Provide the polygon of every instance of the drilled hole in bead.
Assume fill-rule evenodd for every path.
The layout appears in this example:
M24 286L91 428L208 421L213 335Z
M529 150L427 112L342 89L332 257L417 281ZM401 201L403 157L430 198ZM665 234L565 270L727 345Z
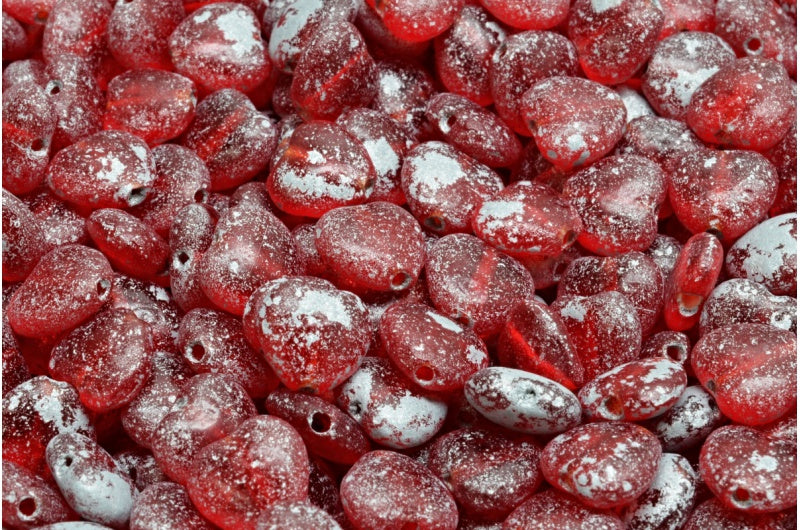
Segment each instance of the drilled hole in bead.
M326 432L330 429L331 423L331 419L327 414L320 412L316 412L310 417L309 422L310 426L313 431L321 434Z
M195 343L187 348L185 355L188 361L195 363L202 363L206 354L206 351L203 345L199 343Z
M136 482L138 474L136 467L131 467L128 474L134 483Z
M745 49L748 54L760 54L762 51L762 43L759 37L752 37L745 42Z
M360 403L358 402L354 402L349 405L348 409L348 413L353 417L357 419L360 418L362 412L362 408Z
M45 147L45 143L43 139L37 138L32 143L30 149L33 151L40 151L44 149Z
M564 234L563 241L563 245L566 247L572 245L576 240L578 236L577 232L573 230L569 230Z
M45 90L51 95L55 95L58 94L63 86L62 82L58 80L51 80L48 84Z
M723 239L723 235L721 230L717 228L713 227L706 229L706 233L708 233L712 235L721 241Z
M35 23L44 24L47 20L49 14L47 11L41 10L35 13L34 20Z
M143 202L147 196L149 191L147 187L140 187L136 188L132 188L129 193L126 203L130 206L135 206Z
M686 317L692 317L698 313L703 303L703 297L699 295L691 293L677 293L676 300L680 315Z
M666 347L665 351L667 357L677 362L682 363L686 360L686 349L683 345L677 344L671 344Z
M96 292L99 298L101 299L105 298L108 294L111 286L111 281L104 279L100 279L96 284Z
M471 317L462 313L458 313L455 317L456 321L463 326L468 328L472 328L474 323Z
M392 290L399 291L405 289L410 286L412 279L411 275L404 271L400 271L393 276L391 280L391 286Z
M177 252L175 256L175 260L177 263L177 265L184 265L189 262L190 258L190 256L187 252L182 250L182 251Z
M423 224L428 228L439 233L445 229L445 222L443 218L439 216L434 215L426 218Z
M71 466L73 462L73 458L70 456L66 456L63 461L63 462L64 467L69 467Z
M745 489L740 487L733 492L731 499L732 503L741 508L745 508L750 506L753 502L749 492Z
M445 123L448 129L452 128L456 123L457 121L457 116L454 114L450 114L446 119Z
M422 365L415 370L415 376L419 381L428 382L434 379L435 374L433 368L428 365Z
M619 419L623 417L623 407L621 401L615 396L609 396L604 399L602 406L606 413L605 416L610 419Z
M207 200L208 195L206 190L204 189L200 189L195 192L193 198L196 203L205 203Z
M31 517L37 510L37 505L35 499L30 497L26 497L21 499L18 505L18 511L19 515L23 518Z

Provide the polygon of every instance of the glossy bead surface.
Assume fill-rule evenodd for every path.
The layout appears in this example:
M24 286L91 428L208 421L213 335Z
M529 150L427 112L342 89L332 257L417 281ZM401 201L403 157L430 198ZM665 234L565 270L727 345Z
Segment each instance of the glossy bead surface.
M692 351L691 361L694 372L699 381L714 397L723 414L737 422L746 425L761 425L780 418L790 412L796 399L797 385L795 376L797 361L795 351L797 342L794 333L763 324L750 324L744 323L722 327L708 333L698 341ZM766 380L770 381L769 386L762 383Z
M213 527L201 516L193 505L185 489L178 484L167 482L162 482L152 485L142 491L137 498L131 511L130 530L149 530L160 527L168 527L183 530L209 530Z
M108 23L108 48L115 59L125 68L151 68L169 70L173 68L168 46L168 38L177 25L186 17L181 0L132 0L128 2L119 2L115 4ZM138 31L132 32L129 28L135 25Z
M2 460L2 492L3 524L13 528L30 528L72 519L75 517L71 509L65 502L57 488L29 470L10 461Z
M797 326L796 301L790 296L773 296L766 287L751 280L734 278L718 284L708 297L701 313L699 324L699 331L701 336L713 330L727 325L739 323L756 323L769 324L777 328L796 332Z
M659 438L665 451L678 452L694 447L702 443L710 433L725 423L726 419L720 411L713 398L702 386L693 385L687 387L672 407L666 413L641 423Z
M3 188L2 197L3 208L2 215L2 241L3 249L2 262L3 268L2 277L5 282L23 281L30 273L41 258L49 249L43 228L25 203Z
M560 530L566 528L579 528L583 530L621 530L626 528L622 521L615 515L609 511L590 508L572 496L564 494L555 489L549 489L531 496L515 509L502 525L502 530L522 530L533 527L543 530Z

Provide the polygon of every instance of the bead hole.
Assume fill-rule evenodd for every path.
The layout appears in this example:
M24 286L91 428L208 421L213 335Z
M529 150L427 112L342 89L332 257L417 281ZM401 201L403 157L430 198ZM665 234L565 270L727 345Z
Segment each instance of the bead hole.
M440 216L433 215L435 216L430 216L425 219L423 224L428 228L439 233L445 229L445 223L443 218Z
M138 187L130 190L128 197L127 204L130 206L135 206L143 202L147 196L149 190L145 187Z
M204 203L207 201L207 197L208 195L206 190L204 189L200 189L195 192L193 198L196 203Z
M193 363L202 363L206 355L206 350L201 343L196 343L189 346L186 351L185 355L187 360Z
M433 368L428 365L422 365L416 369L415 373L415 377L420 381L428 382L433 380L435 374Z
M731 498L732 503L741 508L745 508L750 506L753 502L749 492L746 489L739 487L734 492Z
M566 247L572 245L576 240L578 236L577 232L573 230L569 230L564 234L563 241L563 245Z
M606 413L606 417L610 419L619 419L623 417L623 407L621 401L615 396L609 396L605 398L602 404L602 407Z
M410 286L412 279L411 275L404 271L400 271L392 277L391 282L391 286L392 290L399 291L405 289Z
M102 279L97 282L96 287L96 292L99 298L101 299L105 298L108 294L111 284L110 280Z
M129 473L128 473L133 482L135 483L138 475L136 467L132 467L129 469Z
M30 149L33 151L40 151L44 149L45 148L45 144L44 140L37 138L32 143Z
M706 232L712 235L722 242L723 239L723 235L720 229L712 227L707 229Z
M18 511L21 516L28 517L32 516L36 512L37 508L36 502L33 498L29 497L25 497L19 502L18 507Z
M703 297L699 295L691 293L677 293L676 300L680 315L686 317L692 317L698 313L703 303Z
M348 412L350 416L356 419L359 419L362 413L362 408L360 402L352 402L348 408Z
M677 344L671 344L666 347L665 351L667 357L679 363L683 363L686 359L686 349L683 345Z
M61 81L57 80L53 80L48 83L48 88L45 89L51 95L56 95L60 92L63 85Z
M752 37L746 41L745 46L747 53L752 54L757 54L761 53L762 49L762 43L759 37Z
M175 258L179 265L184 265L189 262L190 258L190 255L185 251L180 251L176 254Z
M310 426L313 431L321 434L327 432L330 428L331 424L331 420L328 414L320 412L315 412L310 419Z
M63 465L66 467L71 467L71 466L73 462L73 458L70 456L66 456L63 461Z

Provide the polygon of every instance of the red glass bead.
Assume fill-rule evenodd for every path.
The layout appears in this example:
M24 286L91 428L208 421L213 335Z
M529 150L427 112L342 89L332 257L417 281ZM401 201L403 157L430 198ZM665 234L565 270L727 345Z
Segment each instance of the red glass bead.
M565 327L559 316L544 304L534 300L529 299L517 305L511 312L498 337L497 348L497 355L503 366L507 366L534 373L552 380L573 391L584 383L584 370L579 357L570 341Z
M382 112L364 108L347 110L335 121L363 144L375 169L377 175L370 201L385 201L401 205L406 202L400 183L400 172L403 160L413 143L407 132L394 120Z
M624 508L621 517L629 528L638 528L644 530L659 528L681 528L688 519L694 505L697 492L698 475L688 460L681 455L669 453L663 453L659 462L658 467L654 480L646 491L631 504Z
M104 312L72 332L56 345L51 354L49 365L51 376L66 381L75 386L84 405L94 412L106 412L120 407L128 403L137 395L149 378L153 351L152 335L149 325L138 318L131 310L117 309Z
M256 344L282 383L291 390L303 389L315 393L323 393L341 384L357 370L359 361L366 353L372 338L372 330L369 324L367 309L355 294L336 289L331 283L318 278L301 276L289 276L267 282L254 292L245 309L245 319L252 318L256 328Z
M244 422L228 436L206 446L198 452L193 461L187 484L187 490L191 499L202 515L215 524L224 528L240 527L244 528L253 527L261 511L277 502L304 501L308 495L309 462L302 439L287 422L273 416L257 416Z
M186 530L212 530L212 525L204 519L193 505L186 491L181 485L165 481L150 486L139 493L130 514L130 530L147 530L160 527L169 528L180 528Z
M740 56L758 56L778 60L793 78L796 74L797 59L795 50L797 35L796 21L781 9L778 2L763 2L747 0L720 0L715 9L714 32L727 41Z
M126 69L136 69L151 68L163 70L172 70L173 66L168 47L169 36L185 17L185 12L181 0L130 0L115 3L107 27L108 48L116 61Z
M49 441L55 436L62 433L78 433L93 437L95 433L94 426L90 423L89 414L80 401L78 394L70 384L44 376L37 376L22 383L3 396L2 407L3 424L2 429L2 460L14 463L39 476L50 476L45 460L45 449Z
M689 337L683 333L676 331L667 330L656 333L647 338L644 342L640 354L640 359L651 358L661 358L671 360L684 366L689 357L691 346Z
M47 84L48 80L45 70L45 64L42 60L36 59L21 59L9 63L2 72L2 87L3 91L8 90L14 86L21 85L29 85L33 84L43 87Z
M427 467L446 484L464 514L481 520L496 521L501 520L532 493L537 490L542 481L542 475L538 468L540 449L534 441L525 437L511 437L495 432L476 429L461 429L439 437L431 447Z
M570 262L583 254L578 245L574 245L570 247L567 247L563 253L555 257L519 257L515 258L520 261L529 272L533 280L537 290L543 290L558 284L561 280L562 274Z
M372 109L381 111L399 122L413 138L420 139L425 122L425 111L428 100L436 92L434 80L426 70L407 62L391 61L380 61L376 63L378 91L371 105Z
M542 530L561 530L565 528L579 528L583 530L622 530L626 527L620 519L612 513L589 508L581 502L554 489L550 489L534 494L517 507L503 523L502 530L524 530L530 528L536 528Z
M742 323L719 328L704 335L694 346L691 357L693 370L700 383L713 395L721 411L728 417L739 423L747 425L762 425L782 417L791 411L797 398L797 382L795 376L797 362L795 353L797 342L794 333L763 324Z
M687 385L687 376L681 364L662 358L650 358L637 360L622 364L598 376L583 387L578 394L585 416L592 420L609 420L638 421L645 420L662 414L671 408L679 399Z
M358 292L369 291L404 291L416 282L424 263L424 249L422 232L417 222L409 213L398 206L387 202L372 202L365 205L338 208L324 214L316 224L315 244L321 260L336 278L335 282L343 288Z
M378 59L400 58L413 60L427 51L430 45L431 41L411 42L398 38L387 28L379 15L364 2L359 5L354 23L368 45L372 56Z
M661 234L658 234L651 245L644 253L653 260L661 272L662 278L666 281L670 276L674 268L683 246L675 238Z
M704 144L699 140L684 122L655 116L644 116L633 120L628 123L625 133L618 145L618 152L622 154L631 154L643 156L657 163L667 175L671 174L676 166L687 154L704 148Z
M753 57L735 60L723 66L696 90L691 98L686 115L686 122L702 140L714 144L762 151L774 146L787 132L793 119L792 86L785 70L774 60Z
M664 24L658 40L664 39L672 35L683 31L704 32L711 32L714 28L715 0L661 0L660 4L665 14Z
M342 385L336 391L336 404L358 422L370 438L377 443L395 449L404 449L421 445L434 437L444 423L448 408L446 402L420 393L386 358L365 357L357 371Z
M209 206L202 204L191 204L178 211L173 220L170 230L170 248L172 252L170 267L170 283L171 293L177 305L184 311L189 311L197 307L213 307L213 303L208 298L203 291L200 283L199 266L202 261L202 255L210 245L218 218L216 211Z
M309 493L309 502L315 506L321 508L331 515L343 528L350 524L342 506L339 491L337 479L328 465L320 459L310 458Z
M85 227L85 219L78 213L76 208L57 198L45 188L40 188L39 192L26 195L24 201L31 210L37 222L43 231L45 241L52 247L75 243L84 245L89 239Z
M457 94L441 93L432 97L427 106L426 115L427 119L449 144L481 163L491 167L506 167L514 165L521 156L522 147L513 130L495 114L464 97Z
M219 373L231 375L253 398L265 397L280 384L275 375L258 352L254 351L245 338L240 320L224 313L206 308L196 308L184 315L181 321L176 343L189 367L196 373Z
M380 338L388 356L401 371L416 384L425 389L435 391L451 391L460 390L471 375L488 365L489 360L486 347L474 331L465 328L423 304L411 302L393 304L384 312L380 322Z
M154 280L165 274L169 255L169 247L166 241L149 226L125 211L112 208L94 210L86 222L86 229L92 240L110 261L113 266L121 272L141 279Z
M697 505L685 526L683 530L701 530L711 528L756 528L768 530L781 530L797 526L797 516L795 508L782 512L763 514L752 514L743 512L737 509L726 508L717 498L713 497Z
M370 451L370 441L355 421L336 406L319 397L301 393L296 393L283 389L278 389L270 394L265 401L265 408L268 413L287 421L294 427L303 439L309 451L330 461L347 465L353 464L364 454Z
M48 465L58 486L66 501L78 514L87 520L97 522L115 528L126 528L136 494L136 489L130 478L117 467L112 458L98 443L83 435L75 433L63 433L54 437L47 445L46 456Z
M578 212L585 228L578 237L578 242L586 249L601 255L610 255L637 250L644 251L652 244L657 232L657 211L666 196L666 177L658 165L643 157L632 155L620 155L606 157L569 178L564 184L563 195Z
M636 359L640 350L642 334L635 306L622 294L616 291L607 291L586 297L574 295L561 296L554 302L552 309L563 321L567 330L569 339L581 359L586 381L590 380L620 364Z
M727 421L717 406L713 398L702 386L695 385L687 387L672 407L666 413L641 423L659 438L665 451L684 451L701 444L708 435Z
M425 2L410 0L367 0L367 4L380 16L389 31L402 40L413 42L420 42L432 39L447 30L454 22L459 12L464 5L464 0L436 0L432 2Z
M489 199L503 188L503 182L494 171L451 146L437 141L421 143L406 154L401 171L401 184L411 211L420 223L426 228L437 233L444 234L469 231L471 217L482 202Z
M109 297L113 272L106 258L99 252L81 245L64 245L53 250L41 258L36 266L19 288L15 291L6 307L9 322L15 333L27 337L40 338L53 337L60 333L68 331L86 320L99 311Z
M352 21L355 17L358 10L358 4L350 0L334 0L330 1L314 0L301 2L295 1L271 2L264 14L264 31L269 32L268 53L272 63L276 68L286 73L291 73L299 60L302 53L318 29L324 22L342 20Z
M769 211L770 216L776 216L783 213L789 213L797 211L797 125L794 121L787 133L775 146L762 153L773 164L778 174L778 189L775 200Z
M664 320L670 330L681 331L690 329L699 321L703 305L716 284L722 265L724 250L718 239L710 233L700 233L691 237L683 247L670 277L666 283L664 303Z
M44 86L44 91L49 97L58 120L52 142L52 152L55 152L102 129L102 116L104 108L104 97L89 65L81 58L72 54L60 54L47 60L46 73L49 79Z
M43 255L47 253L50 247L45 238L44 232L38 221L28 207L19 199L4 188L2 192L2 242L3 246L2 259L2 277L4 282L23 281L29 275Z
M539 81L523 94L519 102L519 111L543 156L560 170L569 170L585 166L601 158L610 151L623 135L626 123L626 108L620 97L612 90L596 82L576 77L555 76Z
M169 52L176 70L196 83L200 87L208 92L229 88L246 92L256 87L270 75L271 67L265 45L260 36L260 25L253 12L242 4L225 2L220 4L209 4L193 12L178 25L169 37Z
M56 196L77 205L89 208L125 208L137 205L144 201L150 192L149 187L155 179L155 165L151 152L144 141L130 133L119 131L103 131L87 137L58 152L48 167L46 175L47 185Z
M571 6L567 35L577 48L581 67L583 71L589 79L606 84L618 84L632 77L637 71L650 57L658 42L665 18L662 8L648 0L619 0L607 1L579 0Z
M456 503L442 482L422 464L405 455L382 450L369 452L353 465L342 480L341 489L342 503L350 521L359 529L380 527L415 528L430 530L455 530L458 522L458 513Z
M329 22L320 26L304 50L294 70L290 92L291 98L301 116L308 120L313 119L335 119L346 107L360 107L367 106L375 96L377 90L375 64L360 33L353 25L344 20Z
M3 61L12 61L22 59L30 54L31 43L26 32L24 27L14 18L3 11L2 14L2 53Z
M50 159L49 155L52 139L56 129L57 116L48 97L41 87L31 83L23 82L9 89L4 88L2 112L2 128L4 140L2 145L3 165L2 185L4 189L16 194L24 194L32 191L40 185L43 179L46 167Z
M795 507L797 494L796 447L795 440L789 441L772 438L748 427L736 425L721 427L709 435L703 445L699 460L700 474L706 485L726 507L748 513L775 512Z
M3 525L13 528L31 528L74 519L75 515L66 503L58 490L49 483L29 470L14 463L4 459L2 463L2 491Z
M6 316L2 317L2 396L6 395L18 385L31 378L31 374L25 359L20 351L18 342L12 331Z
M532 135L520 113L521 96L540 80L555 76L570 76L578 74L578 54L572 42L562 35L553 32L541 31L525 31L510 36L498 46L492 58L491 73L491 91L497 113L519 134L526 136Z
M451 234L435 241L428 250L426 261L426 273L428 293L436 309L446 316L474 329L483 339L499 332L512 309L519 303L532 296L534 288L532 279L519 262L487 245L477 238L466 234Z
M206 165L211 177L211 191L218 191L230 189L248 181L267 166L277 143L277 129L268 117L257 111L251 101L243 93L230 89L223 89L204 98L197 107L195 117L183 137L182 144L196 152Z
M736 56L728 44L718 36L705 32L682 32L660 41L648 65L646 73L642 80L642 91L652 106L661 116L677 120L684 120L692 95L704 82L722 67L734 61Z
M464 391L467 400L478 412L491 421L508 429L529 434L553 434L567 431L580 423L581 409L577 398L566 388L556 382L539 375L511 368L495 366L481 370L472 376L465 384Z
M242 314L249 298L258 287L268 281L299 271L294 242L290 232L277 217L262 207L243 203L227 210L220 218L216 226L212 242L203 253L197 266L198 279L203 292L216 306L237 316Z
M444 86L451 92L463 96L480 105L486 106L492 102L490 69L493 54L496 48L506 38L506 31L491 19L487 12L478 5L464 5L450 28L434 40L434 56L436 71Z
M780 329L796 332L797 328L797 319L796 302L794 298L786 296L773 296L766 287L750 280L734 278L721 283L711 292L703 306L699 322L699 331L701 336L713 330L727 325L741 323L755 323L768 324Z
M288 214L318 218L328 211L338 207L364 203L373 193L376 176L374 167L364 146L337 124L320 121L314 121L298 126L291 135L286 151L272 167L267 182L267 189L272 200L279 209Z
M492 15L502 22L516 28L524 30L538 30L556 27L566 20L569 13L570 4L568 0L557 0L553 1L541 0L519 0L512 2L506 2L498 0L481 0L481 5L487 9Z
M192 374L191 370L186 366L181 357L176 354L163 351L155 351L152 357L151 373L150 377L139 393L127 406L122 409L120 417L122 426L128 436L143 448L150 448L154 433L162 420L170 411L173 406L183 393L183 389Z
M194 84L191 80L176 73L157 70L130 70L110 80L107 92L106 110L103 119L104 128L127 131L143 139L151 146L176 138L188 127L193 117L196 100Z
M113 455L113 458L118 468L130 477L139 492L153 484L169 481L168 477L162 472L152 454L144 449L138 448L136 449L123 451Z
M42 24L46 21L51 10L56 2L53 0L10 0L3 6L3 10L21 23L26 24Z
M48 63L58 56L68 54L73 54L85 59L91 64L95 65L99 63L101 53L106 50L106 29L112 10L112 5L106 0L64 0L54 3L47 17L42 39L42 55Z
M556 437L547 444L542 453L540 465L545 478L551 485L576 497L588 507L604 509L625 505L636 499L648 489L656 475L661 454L661 446L657 438L647 430L635 424L619 422L585 424L574 428Z
M754 227L737 240L730 248L725 259L726 272L732 277L749 279L765 286L772 294L795 296L797 291L797 213L787 213L764 221Z
M166 396L168 409L150 438L151 449L161 469L173 480L184 485L193 473L193 465L199 450L213 442L222 438L235 431L240 424L257 414L256 408L244 389L229 375L207 373L195 375L184 384L176 399Z
M341 530L340 526L333 517L324 510L306 501L298 501L296 502L282 502L276 503L262 511L256 523L256 530L304 530L308 528L313 528L319 530Z
M606 291L617 291L625 295L636 308L637 314L642 327L642 331L645 335L652 329L660 315L664 293L664 282L661 272L655 262L643 253L634 251L617 256L607 257L586 256L578 258L570 262L565 269L558 287L558 296L571 295L588 296Z

